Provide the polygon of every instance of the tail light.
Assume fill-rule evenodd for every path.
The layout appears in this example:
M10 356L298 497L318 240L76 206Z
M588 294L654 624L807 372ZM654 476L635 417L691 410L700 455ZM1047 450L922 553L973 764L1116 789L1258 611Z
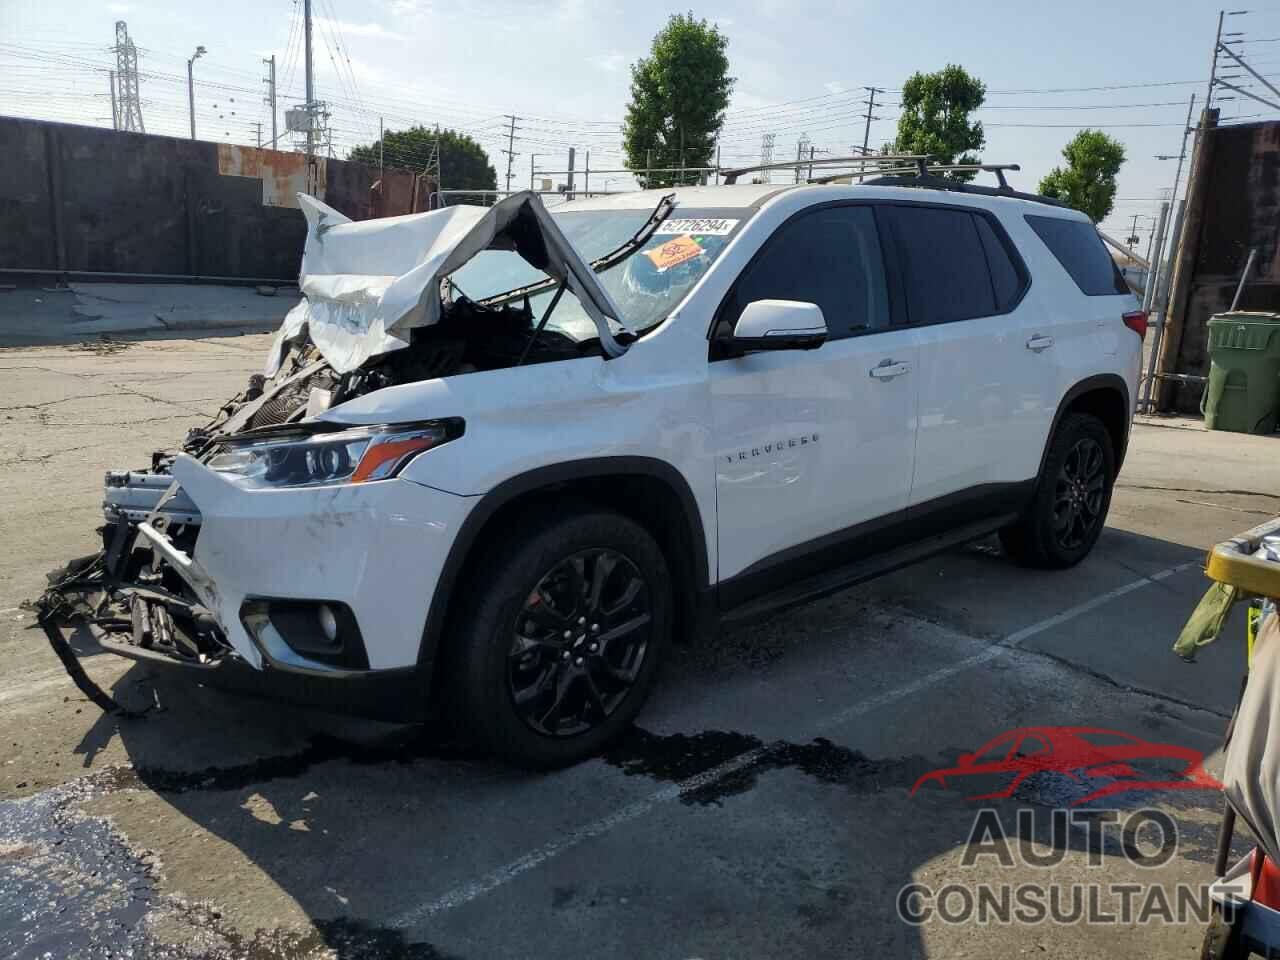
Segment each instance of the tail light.
M1140 338L1144 338L1148 327L1148 316L1145 311L1139 310L1126 313L1122 315L1122 320L1125 325L1136 333Z

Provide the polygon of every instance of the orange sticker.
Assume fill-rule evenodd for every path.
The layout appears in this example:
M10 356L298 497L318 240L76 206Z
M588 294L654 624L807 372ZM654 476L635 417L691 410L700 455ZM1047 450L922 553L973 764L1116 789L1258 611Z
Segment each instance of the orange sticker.
M685 262L701 254L703 249L694 238L688 235L684 235L668 241L653 249L646 251L646 255L660 272Z

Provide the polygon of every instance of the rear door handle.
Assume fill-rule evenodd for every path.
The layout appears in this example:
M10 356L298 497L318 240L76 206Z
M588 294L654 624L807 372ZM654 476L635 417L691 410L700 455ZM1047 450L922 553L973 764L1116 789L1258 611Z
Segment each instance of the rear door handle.
M1026 348L1035 352L1039 352L1050 347L1054 344L1054 338L1050 336L1035 335L1026 341Z
M880 380L886 381L910 372L910 364L906 362L885 359L869 371L871 377Z

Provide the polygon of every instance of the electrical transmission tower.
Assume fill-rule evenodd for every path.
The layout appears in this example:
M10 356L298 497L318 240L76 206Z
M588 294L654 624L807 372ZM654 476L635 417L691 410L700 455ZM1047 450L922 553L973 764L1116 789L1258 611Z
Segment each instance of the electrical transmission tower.
M118 129L137 132L145 132L141 111L136 47L128 34L126 22L122 20L115 23L117 67L116 72L116 92Z
M761 166L767 166L773 162L773 153L776 134L772 133L765 133L762 137L760 158ZM767 170L761 170L762 182L771 183L771 171Z

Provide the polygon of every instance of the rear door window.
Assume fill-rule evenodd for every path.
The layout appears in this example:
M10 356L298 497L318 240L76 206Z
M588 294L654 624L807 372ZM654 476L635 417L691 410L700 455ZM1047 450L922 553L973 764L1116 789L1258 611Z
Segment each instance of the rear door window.
M800 213L780 226L739 279L715 335L727 337L745 305L760 299L780 299L814 303L820 306L832 340L871 330L886 328L889 324L889 307L883 259L873 209L868 206L841 206Z
M986 254L973 216L968 211L929 206L888 206L883 208L891 224L905 274L909 320L911 324L934 324L975 318L999 313Z
M1083 293L1088 296L1111 296L1130 293L1129 289L1092 223L1055 217L1025 215L1026 220Z

